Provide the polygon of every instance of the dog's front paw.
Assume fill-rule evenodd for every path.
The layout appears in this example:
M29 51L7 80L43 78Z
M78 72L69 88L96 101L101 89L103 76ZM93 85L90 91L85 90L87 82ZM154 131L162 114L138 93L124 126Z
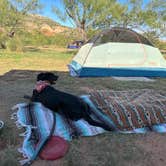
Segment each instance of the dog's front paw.
M80 135L79 133L75 131L75 133L74 131L71 135L72 139L78 139Z

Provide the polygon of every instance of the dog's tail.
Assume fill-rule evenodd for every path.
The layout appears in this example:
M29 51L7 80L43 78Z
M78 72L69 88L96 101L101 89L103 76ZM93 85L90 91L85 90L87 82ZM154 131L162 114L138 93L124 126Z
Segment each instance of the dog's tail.
M31 96L27 95L24 95L23 98L26 99L30 100L31 102Z

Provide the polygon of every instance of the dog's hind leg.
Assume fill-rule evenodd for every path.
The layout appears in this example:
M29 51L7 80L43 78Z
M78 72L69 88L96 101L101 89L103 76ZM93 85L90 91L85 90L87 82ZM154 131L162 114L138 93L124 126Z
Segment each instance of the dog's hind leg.
M89 115L83 118L91 125L103 128L105 130L109 131L113 131L115 130L111 127L101 122L96 121L93 119L89 116Z

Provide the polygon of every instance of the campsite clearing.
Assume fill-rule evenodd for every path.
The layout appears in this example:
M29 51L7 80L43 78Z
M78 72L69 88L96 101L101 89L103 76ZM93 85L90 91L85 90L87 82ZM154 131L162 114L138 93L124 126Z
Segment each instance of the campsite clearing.
M19 165L17 159L21 157L17 152L17 148L21 146L23 139L18 136L21 131L16 128L14 121L10 119L11 111L11 107L15 104L26 101L22 98L26 94L31 94L32 90L34 87L36 76L40 71L51 71L60 76L56 86L59 89L76 95L87 94L92 89L112 89L117 90L140 89L153 89L166 91L166 79L157 78L155 82L149 82L129 81L125 82L106 77L106 78L97 77L99 78L72 78L67 71L67 65L73 57L73 53L52 51L39 51L35 52L30 52L18 54L0 52L0 66L1 64L0 73L0 119L5 122L4 130L0 131L0 166L4 166L11 165L15 166ZM165 138L166 134L149 133L145 134L124 134L106 133L104 134L87 138L83 137L77 140L73 140L70 144L70 149L67 155L62 159L55 161L44 161L37 159L31 166L45 166L49 165L51 166L55 165L62 166L91 166L89 165L98 166L98 165L105 166L111 166L109 165L118 166L128 166L132 165L139 166L165 166L166 162L165 158L166 150Z

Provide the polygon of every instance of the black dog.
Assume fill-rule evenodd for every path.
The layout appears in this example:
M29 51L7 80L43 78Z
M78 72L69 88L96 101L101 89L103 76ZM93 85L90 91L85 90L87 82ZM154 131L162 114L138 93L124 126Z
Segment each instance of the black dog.
M37 85L36 89L33 90L33 94L31 100L33 102L39 102L41 103L48 108L59 113L64 115L65 117L70 119L76 121L82 118L88 122L90 124L96 126L98 126L110 131L111 130L110 127L95 120L90 117L91 112L90 109L89 105L86 103L80 98L71 94L67 93L57 90L50 85L55 84L55 80L56 82L58 78L58 76L56 76L52 73L48 72L45 73L40 73L37 77Z

